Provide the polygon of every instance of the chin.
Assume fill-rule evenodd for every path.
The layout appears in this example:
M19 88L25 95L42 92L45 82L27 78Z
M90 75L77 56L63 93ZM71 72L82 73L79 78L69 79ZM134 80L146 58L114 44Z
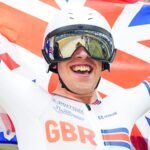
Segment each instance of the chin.
M92 93L95 89L91 88L86 89L88 88L77 88L79 89L75 89L71 90L78 94L85 95ZM81 85L81 87L82 87L82 86Z

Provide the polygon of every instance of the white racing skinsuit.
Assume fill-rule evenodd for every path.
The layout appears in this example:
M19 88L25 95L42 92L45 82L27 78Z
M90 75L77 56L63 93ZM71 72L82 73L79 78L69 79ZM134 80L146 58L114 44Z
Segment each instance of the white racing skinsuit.
M4 108L11 118L15 126L19 149L20 150L90 150L128 150L133 149L130 142L130 134L133 126L136 120L146 112L150 109L150 83L146 80L134 88L125 90L118 91L117 93L106 97L101 104L98 105L94 104L86 105L80 102L74 101L61 96L55 95L51 95L32 82L7 70L1 62L0 69L0 105Z

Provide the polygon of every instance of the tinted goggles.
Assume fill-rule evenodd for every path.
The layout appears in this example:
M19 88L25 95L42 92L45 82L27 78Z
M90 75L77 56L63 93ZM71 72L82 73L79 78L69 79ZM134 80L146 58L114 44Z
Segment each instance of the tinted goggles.
M57 34L53 36L48 35L45 41L44 48L44 50L43 50L47 58L47 60L49 63L62 61L67 59L71 58L75 51L80 47L84 47L88 54L94 59L103 61L108 62L112 62L114 57L115 51L112 38L110 35L111 34L105 34L101 32L97 31L87 30L81 30L77 29L79 30L74 30L67 32L66 31L60 34Z

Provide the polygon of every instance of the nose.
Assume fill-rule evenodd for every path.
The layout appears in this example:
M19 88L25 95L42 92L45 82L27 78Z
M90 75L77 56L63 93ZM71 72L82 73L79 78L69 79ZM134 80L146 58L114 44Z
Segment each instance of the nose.
M79 58L83 58L84 59L90 57L87 51L84 47L80 47L74 52L73 57Z

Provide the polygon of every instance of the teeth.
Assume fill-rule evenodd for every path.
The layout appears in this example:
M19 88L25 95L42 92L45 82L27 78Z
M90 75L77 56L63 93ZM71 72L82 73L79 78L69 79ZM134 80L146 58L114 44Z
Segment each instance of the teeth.
M88 71L89 72L91 70L89 66L74 66L73 69L75 71Z

